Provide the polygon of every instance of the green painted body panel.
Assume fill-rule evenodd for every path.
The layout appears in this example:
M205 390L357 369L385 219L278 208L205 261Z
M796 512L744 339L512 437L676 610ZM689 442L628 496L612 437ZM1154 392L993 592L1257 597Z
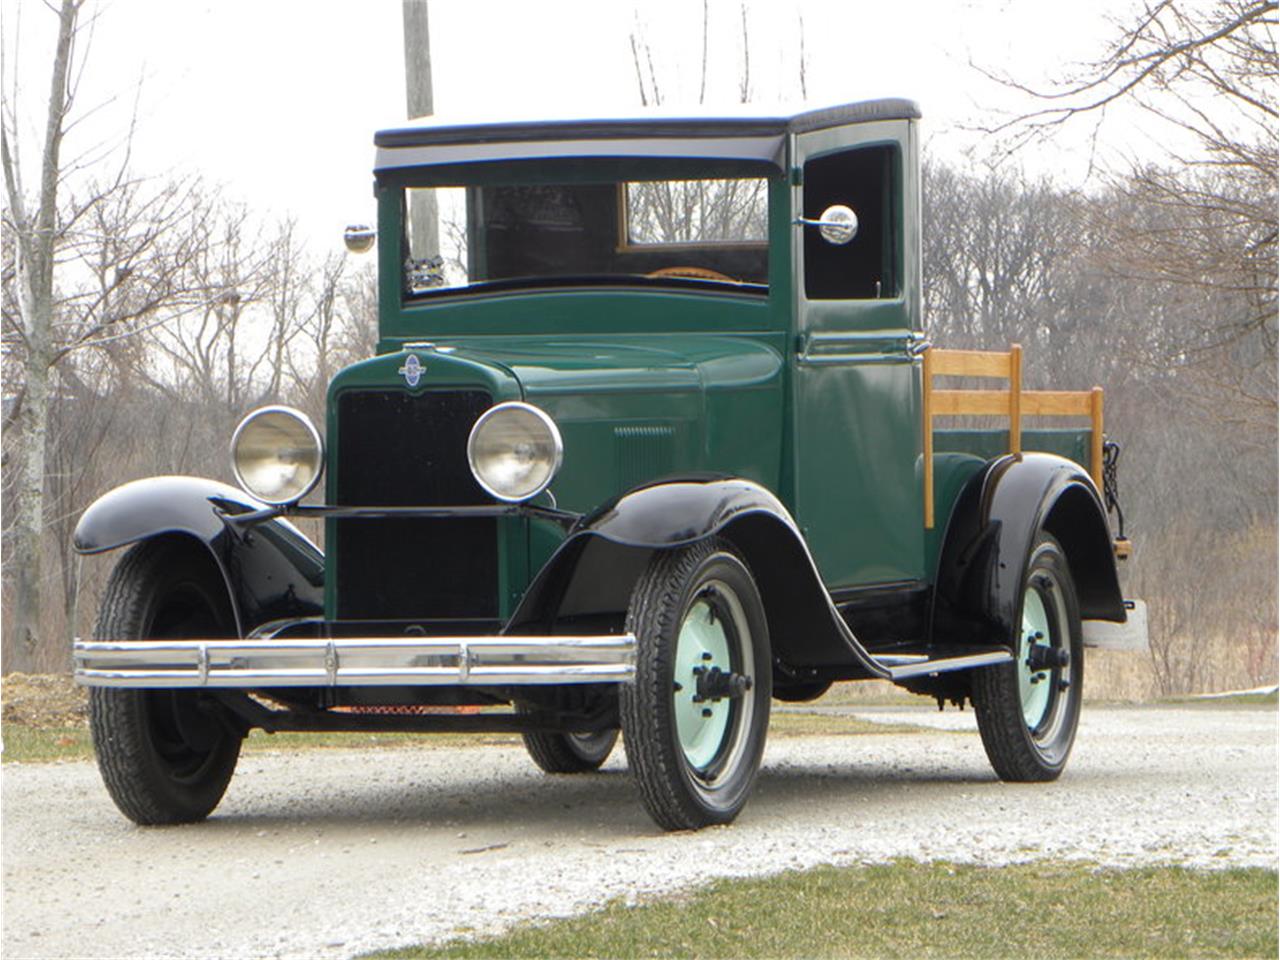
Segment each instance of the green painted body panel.
M913 122L893 120L791 136L784 171L753 168L752 175L769 177L769 292L627 284L460 291L403 299L401 287L401 236L401 190L411 173L379 182L380 355L341 371L329 389L328 448L337 449L336 397L344 390L374 387L408 389L401 371L409 352L417 353L424 369L416 391L456 388L484 389L497 401L520 399L539 406L556 421L564 441L564 463L549 491L559 508L585 513L643 483L667 476L708 472L746 478L771 489L798 520L828 588L932 580L946 519L965 482L988 460L1007 449L1005 431L938 431L935 462L936 530L923 529L920 345L922 339L917 131ZM807 299L805 282L803 208L805 160L837 151L891 145L898 164L891 208L898 275L892 288L876 299ZM504 520L499 523L500 613L506 617L564 535L559 527L542 521ZM1083 431L1026 431L1025 446L1084 460L1088 449ZM665 166L634 159L626 168L581 167L586 177L661 175ZM550 160L536 176L554 183L579 167ZM464 182L493 181L505 171L466 170ZM456 170L412 182L460 182ZM336 479L331 459L326 492L333 503ZM325 606L333 616L333 577L329 577ZM724 165L709 164L701 175L725 175ZM673 248L671 265L692 264Z
M965 484L990 460L1008 452L1008 431L1001 429L934 429L934 490L935 516L939 519L934 529L925 532L925 569L931 580L935 572L948 517ZM1024 451L1053 453L1081 464L1088 464L1090 435L1088 430L1055 428L1051 429L1023 429L1022 446ZM917 469L917 479L922 483Z
M986 459L1007 451L1008 435L1004 429L935 429L935 451L939 454L946 452L974 455ZM1089 464L1089 431L1085 429L1057 428L1053 429L1023 429L1022 436L1022 449L1027 452L1042 452L1055 454L1085 465Z
M825 131L797 138L793 167L802 172L807 161L855 149L892 146L897 159L891 229L900 276L882 300L807 299L801 282L796 284L795 309L801 352L795 359L794 412L795 513L827 585L834 588L925 579L926 573L922 488L918 467L923 448L920 408L921 363L910 349L919 330L918 179L913 125L904 123L865 124L856 131ZM802 228L796 226L792 246L795 277L805 276ZM793 189L792 208L803 210L805 186L801 175Z
M714 471L747 478L777 490L782 448L784 336L780 334L744 335L667 334L568 339L540 336L439 338L434 349L398 350L355 365L341 372L331 385L328 428L331 451L339 441L335 399L342 390L376 387L406 389L400 370L411 351L422 361L422 379L414 392L463 387L485 389L498 402L519 398L539 406L554 418L565 442L564 464L550 490L560 508L586 513L621 492L666 475ZM562 539L558 527L509 519L501 524L503 568L508 583L500 586L500 611L507 616L530 580ZM327 494L332 503L337 478L332 459ZM326 602L333 609L332 588Z

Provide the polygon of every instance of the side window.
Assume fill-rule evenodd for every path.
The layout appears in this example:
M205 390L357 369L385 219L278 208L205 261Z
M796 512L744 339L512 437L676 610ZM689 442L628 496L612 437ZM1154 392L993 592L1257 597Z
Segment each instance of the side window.
M858 219L858 231L854 239L845 245L833 245L824 240L817 228L804 228L805 295L810 299L876 299L897 297L900 291L899 216L900 152L894 144L871 146L808 160L803 171L804 218L817 220L828 207L839 203L853 209Z

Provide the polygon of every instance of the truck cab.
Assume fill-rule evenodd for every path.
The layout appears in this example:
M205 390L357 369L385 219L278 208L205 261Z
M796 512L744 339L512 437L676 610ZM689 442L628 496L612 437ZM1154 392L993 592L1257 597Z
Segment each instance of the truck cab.
M137 823L199 819L218 802L247 729L515 729L544 771L567 774L597 769L621 735L642 802L660 826L681 830L733 820L748 799L763 753L771 701L815 699L835 681L884 679L943 702L974 703L988 757L1006 780L1054 779L1070 753L1080 709L1085 622L1127 620L1104 497L1102 391L1024 391L1020 349L951 352L932 345L921 309L919 110L910 100L877 100L797 113L481 123L420 122L376 134L377 229L350 231L352 249L378 244L379 336L376 355L339 372L330 385L323 434L302 412L280 405L248 413L231 442L238 489L201 478L155 478L110 491L84 513L75 546L87 554L129 546L109 585L94 639L76 642L77 677L91 687L95 740L110 793ZM288 519L324 519L323 555ZM121 731L165 728L175 749L157 753L152 738ZM1068 427L1024 429L1024 417L1078 418ZM957 417L1001 418L998 427L938 426ZM177 770L206 770L187 784Z

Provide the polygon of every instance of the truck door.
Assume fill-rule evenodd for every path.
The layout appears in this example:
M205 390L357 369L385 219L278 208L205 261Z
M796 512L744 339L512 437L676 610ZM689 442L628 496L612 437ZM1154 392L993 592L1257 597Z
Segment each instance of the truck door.
M832 590L873 585L907 585L924 578L922 482L919 469L922 446L919 348L922 342L917 129L909 120L856 124L797 135L793 142L792 208L799 218L817 221L831 205L852 208L859 221L854 239L841 244L829 242L816 225L793 225L797 332L793 357L794 509L827 584Z

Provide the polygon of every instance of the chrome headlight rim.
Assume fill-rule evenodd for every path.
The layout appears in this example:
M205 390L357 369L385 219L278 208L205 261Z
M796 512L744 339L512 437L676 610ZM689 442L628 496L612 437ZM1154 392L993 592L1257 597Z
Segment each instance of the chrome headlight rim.
M233 432L230 444L230 457L233 474L240 488L256 499L271 506L288 506L301 500L315 488L323 474L326 460L323 437L310 418L303 412L291 406L280 404L274 404L255 408L243 417ZM282 414L290 417L303 426L309 434L316 450L317 469L302 491L285 498L264 496L253 489L242 474L236 453L238 444L246 428L256 419L269 414Z
M563 462L564 449L563 440L557 425L550 415L538 407L522 401L504 401L489 408L476 421L469 432L466 448L468 463L473 477L485 492L505 503L523 503L532 500L548 489L558 474ZM511 410L519 410L532 415L546 428L553 444L553 459L545 480L532 492L517 497L495 489L483 476L477 465L475 446L477 438L485 424Z

